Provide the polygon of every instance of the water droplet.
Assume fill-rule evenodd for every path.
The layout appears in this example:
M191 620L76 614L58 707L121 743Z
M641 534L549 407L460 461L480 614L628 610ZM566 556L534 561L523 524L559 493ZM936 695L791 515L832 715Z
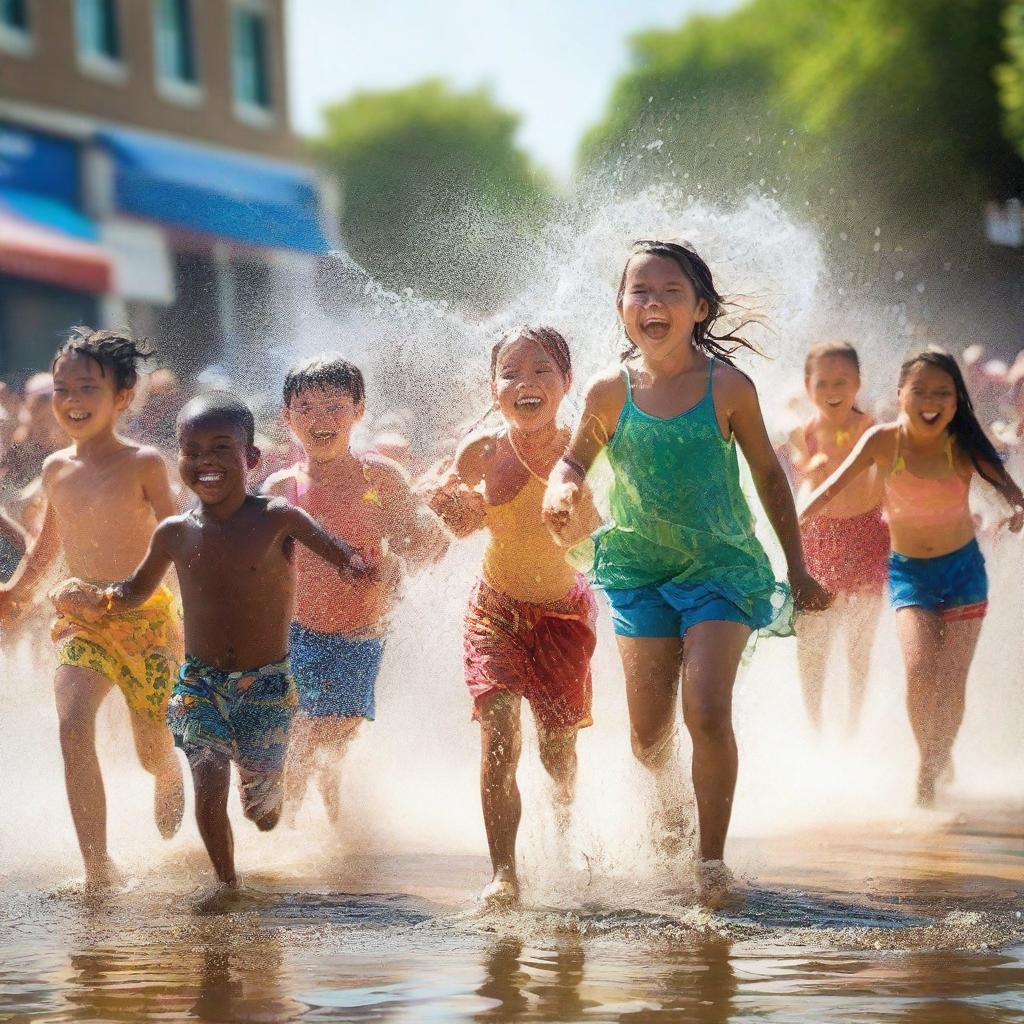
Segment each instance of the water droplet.
M894 275L894 281L898 282L902 280L904 276L904 271L897 271Z

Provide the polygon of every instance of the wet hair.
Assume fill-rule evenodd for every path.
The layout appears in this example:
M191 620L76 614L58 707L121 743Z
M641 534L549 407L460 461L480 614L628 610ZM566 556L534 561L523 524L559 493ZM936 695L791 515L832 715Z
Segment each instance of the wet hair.
M936 347L930 347L906 359L901 367L897 387L902 388L911 372L918 366L929 366L947 373L953 379L956 401L956 411L948 429L959 446L968 454L975 469L988 483L998 486L1003 482L1001 476L992 476L989 467L1002 467L1002 460L978 419L959 365L952 355Z
M814 345L808 350L805 361L805 379L809 379L813 371L815 363L820 359L832 357L844 358L850 361L859 376L861 368L858 352L853 345L845 341L824 341Z
M508 345L521 340L531 341L541 346L556 365L564 377L569 377L571 373L571 358L567 342L560 332L550 326L533 326L524 324L506 331L491 349L490 368L491 381L495 379L501 351Z
M223 391L210 391L189 401L178 413L176 424L179 437L183 426L214 422L229 424L240 429L248 446L253 446L255 438L255 422L253 414L246 404L235 396Z
M685 244L656 240L639 240L634 242L623 269L615 303L621 311L630 263L635 256L648 255L670 260L676 264L694 288L698 299L704 299L708 306L708 315L703 321L695 324L692 339L694 347L708 355L733 365L732 355L741 347L760 354L756 347L736 333L751 321L744 321L735 329L718 335L713 329L732 303L716 291L710 268L693 248ZM637 347L627 335L622 360L637 354Z
M312 388L341 390L349 394L355 403L365 402L365 385L362 371L352 363L337 355L311 358L290 368L285 377L283 389L283 399L286 406L301 392Z
M55 369L57 362L63 357L75 355L87 357L96 362L105 377L110 370L117 391L134 388L138 380L138 367L141 362L152 357L155 353L146 339L135 340L124 330L96 330L83 324L71 328L68 338L57 352L51 365L51 371Z

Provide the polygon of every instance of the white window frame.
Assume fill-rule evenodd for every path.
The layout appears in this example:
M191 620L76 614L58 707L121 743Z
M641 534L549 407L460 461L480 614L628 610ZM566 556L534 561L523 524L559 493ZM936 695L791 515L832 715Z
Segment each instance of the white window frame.
M270 86L270 103L266 106L261 106L240 98L235 93L234 65L235 57L234 15L235 8L262 16L269 25L270 18L269 9L266 0L231 0L229 8L230 20L230 51L229 56L231 72L232 106L237 119L253 127L268 129L274 127L277 121L276 104L276 84L271 74L272 66L270 46L264 54L267 66L263 69ZM269 44L271 34L267 32L266 38Z
M127 63L123 55L115 58L105 54L84 49L81 45L81 39L78 22L78 3L74 0L73 10L77 65L82 72L113 84L122 84L127 80L129 72ZM111 0L115 10L119 14L118 0ZM119 20L118 29L120 34L121 28Z
M7 54L22 57L27 57L33 55L35 48L35 43L32 28L32 22L30 18L28 27L23 29L0 21L0 50ZM31 10L31 5L27 5L27 9Z
M198 44L193 27L193 36L192 40L195 51L192 56L197 75L197 81L187 81L165 75L160 67L159 50L159 12L160 0L152 0L151 9L153 28L153 52L154 78L156 89L161 98L186 107L198 107L204 102L206 93L199 71L199 61ZM196 0L192 0L191 12L194 19L197 4Z

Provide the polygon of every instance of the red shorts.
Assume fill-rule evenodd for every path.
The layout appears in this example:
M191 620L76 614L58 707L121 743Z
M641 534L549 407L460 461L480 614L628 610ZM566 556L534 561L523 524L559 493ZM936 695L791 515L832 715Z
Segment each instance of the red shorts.
M497 690L508 690L529 700L539 724L548 731L562 731L591 725L592 685L590 663L596 644L596 603L586 582L581 575L570 593L556 605L548 606L518 601L478 580L471 594L465 622L464 660L466 683L474 699L474 718L478 717L480 701Z
M845 518L816 517L802 528L802 539L807 570L830 593L882 592L888 577L888 559L890 551L890 541L888 528L882 517L881 509L877 508L858 516Z

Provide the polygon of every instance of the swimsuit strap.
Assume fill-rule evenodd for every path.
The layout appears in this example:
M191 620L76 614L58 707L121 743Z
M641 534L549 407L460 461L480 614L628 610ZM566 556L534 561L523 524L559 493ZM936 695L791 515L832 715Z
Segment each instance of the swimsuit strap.
M632 389L631 376L628 365L623 364L622 371L625 377L626 391L626 401L627 405L635 405L632 394Z
M890 475L894 475L906 471L906 464L901 449L902 429L897 428L896 450Z

